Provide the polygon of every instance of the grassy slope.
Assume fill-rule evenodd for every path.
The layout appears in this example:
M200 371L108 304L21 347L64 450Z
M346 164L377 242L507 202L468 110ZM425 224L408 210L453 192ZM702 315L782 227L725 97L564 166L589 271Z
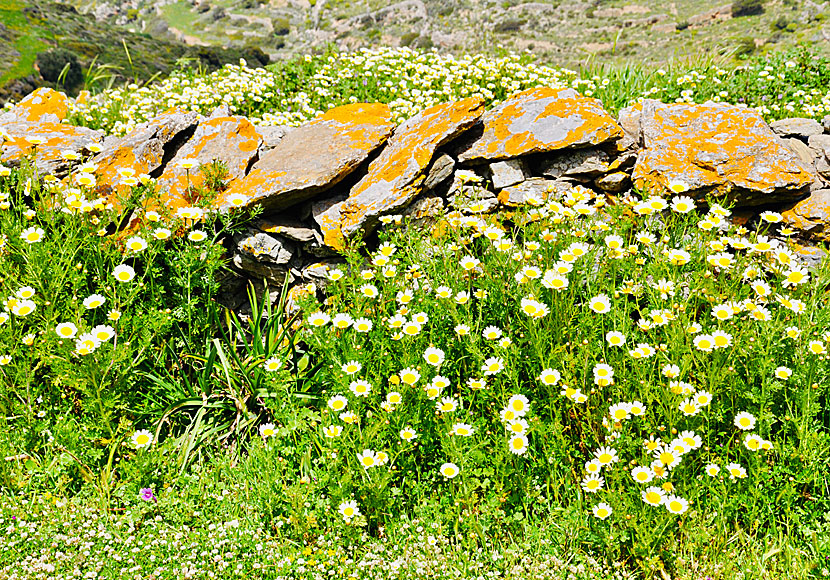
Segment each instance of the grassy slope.
M4 24L11 32L10 42L4 40L6 50L4 55L9 59L4 66L4 70L0 71L0 86L12 79L24 77L32 73L36 55L40 51L46 49L48 45L40 35L41 29L32 25L22 13L23 3L19 0L0 0L0 23ZM15 60L10 60L13 58L9 47L21 55Z

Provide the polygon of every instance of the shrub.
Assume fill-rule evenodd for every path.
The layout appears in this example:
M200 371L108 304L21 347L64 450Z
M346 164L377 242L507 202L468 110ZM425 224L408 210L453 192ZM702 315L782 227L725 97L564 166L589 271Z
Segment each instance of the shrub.
M289 19L284 17L272 19L272 25L274 30L273 34L276 36L284 36L290 34L290 23Z
M522 19L509 19L496 23L494 27L494 32L499 33L503 33L514 32L520 30L525 23L526 25L526 20Z
M757 47L755 41L752 37L743 37L739 39L734 51L734 56L739 59L748 57L754 53Z
M61 48L57 48L37 55L36 62L41 75L46 82L55 83L59 82L65 87L70 88L78 86L83 80L83 72L77 56L74 52ZM64 75L62 79L60 75Z
M733 17L742 17L762 14L764 11L763 0L735 0L732 5L731 12Z

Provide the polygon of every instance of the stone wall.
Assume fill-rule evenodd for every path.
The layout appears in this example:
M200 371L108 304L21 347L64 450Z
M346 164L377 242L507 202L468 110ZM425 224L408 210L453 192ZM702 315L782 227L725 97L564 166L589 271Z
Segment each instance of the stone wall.
M220 108L206 119L190 112L168 111L120 139L64 123L70 102L64 94L40 89L0 116L0 127L4 140L0 162L15 165L35 144L39 170L63 177L70 171L72 153L93 158L97 195L112 197L124 184L119 169L128 168L155 178L163 193L161 202L174 210L187 206L186 185L201 178L186 165L220 160L228 166L230 185L216 202L218 210L256 204L265 211L246 233L232 240L232 263L242 277L273 281L321 281L326 267L350 241L370 236L385 216L406 215L418 219L434 217L451 208L477 213L562 195L572 187L588 187L600 195L623 196L636 189L669 196L681 194L700 199L711 192L735 204L735 218L751 224L763 210L779 211L804 243L827 240L830 202L830 120L788 119L767 124L754 110L720 103L670 104L647 100L622 110L615 120L598 102L569 89L536 88L515 94L489 112L475 99L437 105L395 127L389 107L382 104L353 104L334 108L302 127L259 127Z

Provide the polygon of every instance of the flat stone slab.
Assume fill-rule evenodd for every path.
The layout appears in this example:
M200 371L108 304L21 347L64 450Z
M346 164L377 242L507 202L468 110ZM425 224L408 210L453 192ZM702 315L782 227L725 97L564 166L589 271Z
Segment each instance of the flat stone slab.
M598 100L586 97L569 88L561 89L538 87L515 94L483 116L480 135L460 146L457 157L459 162L504 159L574 147L594 146L623 137L623 130L603 108Z
M774 133L755 110L710 101L701 105L689 104L666 104L653 100L644 100L640 120L645 149L639 155L632 173L632 179L638 188L670 189L670 183L680 182L688 186L690 195L700 196L717 187L736 188L730 195L737 205L754 205L793 199L802 195L813 179L808 167Z
M99 194L110 196L116 192L121 179L118 170L124 168L131 168L138 174L144 173L150 174L162 168L166 152L173 146L177 140L185 138L195 128L198 121L198 114L194 112L186 112L172 110L161 114L153 119L136 127L133 131L109 144L92 161L97 165L96 174Z
M819 189L811 193L809 197L800 201L788 210L782 212L784 223L793 228L802 232L811 239L819 241L830 241L830 189Z
M366 175L354 186L345 200L318 204L312 209L315 221L320 225L326 245L338 250L345 248L346 240L361 230L365 234L373 229L381 215L392 213L407 206L420 193L428 168L437 149L474 124L483 114L483 101L478 98L469 98L458 102L439 104L422 111L399 126L380 155L370 164Z
M249 204L261 205L267 210L281 210L311 198L320 192L337 184L368 158L370 154L385 142L394 130L391 111L387 105L359 103L335 107L309 123L291 131L290 137L280 140L256 162L248 175L231 186L226 192L227 196L240 193L249 197Z
M571 180L562 179L532 178L513 186L508 187L499 192L497 199L503 205L510 207L518 207L527 204L532 200L542 203L552 198L556 199L560 198L570 189L576 185Z
M71 101L65 94L52 89L43 87L36 90L28 95L10 110L0 114L0 124L19 123L59 123L67 117Z
M167 165L158 181L162 194L162 202L172 209L193 205L188 189L201 187L204 182L204 176L198 168L187 170L180 166L180 162L186 159L195 159L201 164L208 164L214 161L221 161L227 166L229 183L244 178L251 163L255 158L262 140L254 127L245 117L233 116L216 117L200 122L190 140L181 147L173 158ZM223 206L226 195L216 201L216 206Z
M31 152L33 146L25 137L34 137L44 141L36 146L36 164L40 174L61 174L67 172L72 163L61 156L65 152L71 152L82 156L89 154L88 147L93 144L101 143L104 135L101 131L51 122L34 123L24 122L3 124L2 129L8 140L3 142L0 162L11 165L17 165L21 158Z
M801 118L796 117L792 118L787 118L775 121L770 124L770 128L778 135L784 137L798 137L807 138L814 135L821 135L823 132L822 124L815 120L810 118Z

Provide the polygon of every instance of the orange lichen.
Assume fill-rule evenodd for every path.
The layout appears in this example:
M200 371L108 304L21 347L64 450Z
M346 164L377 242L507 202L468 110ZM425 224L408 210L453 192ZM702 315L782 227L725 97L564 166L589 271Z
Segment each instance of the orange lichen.
M39 88L26 97L12 109L12 113L17 117L17 120L27 122L40 122L44 117L49 116L48 121L59 122L66 118L69 108L70 102L66 95L49 88Z

